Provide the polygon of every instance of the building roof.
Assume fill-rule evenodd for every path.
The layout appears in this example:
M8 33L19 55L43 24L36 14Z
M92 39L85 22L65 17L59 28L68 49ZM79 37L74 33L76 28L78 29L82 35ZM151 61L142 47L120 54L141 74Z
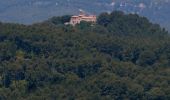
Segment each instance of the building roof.
M80 15L76 16L72 16L73 18L77 17L76 18L78 17L85 18L93 18L97 16L93 15L87 16L85 15Z

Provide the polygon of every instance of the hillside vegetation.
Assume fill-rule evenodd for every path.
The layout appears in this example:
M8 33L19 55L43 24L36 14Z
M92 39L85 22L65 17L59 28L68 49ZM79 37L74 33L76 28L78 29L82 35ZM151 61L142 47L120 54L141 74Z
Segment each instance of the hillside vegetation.
M146 18L131 14L127 15L121 12L112 12L111 14L103 13L99 16L96 24L94 25L84 22L74 27L70 26L66 26L62 23L69 21L69 16L55 17L44 22L27 26L23 25L6 23L0 23L0 100L114 100L170 100L170 37L167 31L159 26L160 25L150 23Z

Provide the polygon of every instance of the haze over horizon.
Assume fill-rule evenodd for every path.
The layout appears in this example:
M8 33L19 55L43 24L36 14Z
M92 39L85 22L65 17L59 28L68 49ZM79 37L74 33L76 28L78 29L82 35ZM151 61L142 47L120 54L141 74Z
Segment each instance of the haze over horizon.
M93 0L89 1L83 0L36 0L9 0L11 1L5 0L0 0L0 21L5 22L19 23L26 24L30 24L46 20L51 17L55 16L68 15L78 14L79 9L82 9L88 13L90 13L98 15L99 13L106 12L110 12L114 10L120 10L129 13L136 13L140 15L145 16L151 20L152 22L160 24L168 29L170 29L170 25L168 22L170 21L169 16L170 18L169 8L170 10L170 0Z

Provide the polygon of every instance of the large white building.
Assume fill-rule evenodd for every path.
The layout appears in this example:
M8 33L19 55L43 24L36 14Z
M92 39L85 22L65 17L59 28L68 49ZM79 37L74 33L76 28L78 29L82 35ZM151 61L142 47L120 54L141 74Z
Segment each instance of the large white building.
M97 19L96 15L86 15L82 12L79 12L81 13L77 16L72 16L70 22L65 24L70 24L74 26L77 24L78 24L82 21L90 22L95 23Z

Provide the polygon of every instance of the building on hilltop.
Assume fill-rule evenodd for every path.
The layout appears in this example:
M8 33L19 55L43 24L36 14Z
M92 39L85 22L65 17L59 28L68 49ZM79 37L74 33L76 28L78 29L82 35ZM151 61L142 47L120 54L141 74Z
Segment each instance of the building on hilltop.
M84 21L89 22L96 23L97 18L96 15L86 15L82 10L78 16L72 16L70 20L71 21L64 24L68 25L69 24L75 26L75 25L81 23L79 22Z

